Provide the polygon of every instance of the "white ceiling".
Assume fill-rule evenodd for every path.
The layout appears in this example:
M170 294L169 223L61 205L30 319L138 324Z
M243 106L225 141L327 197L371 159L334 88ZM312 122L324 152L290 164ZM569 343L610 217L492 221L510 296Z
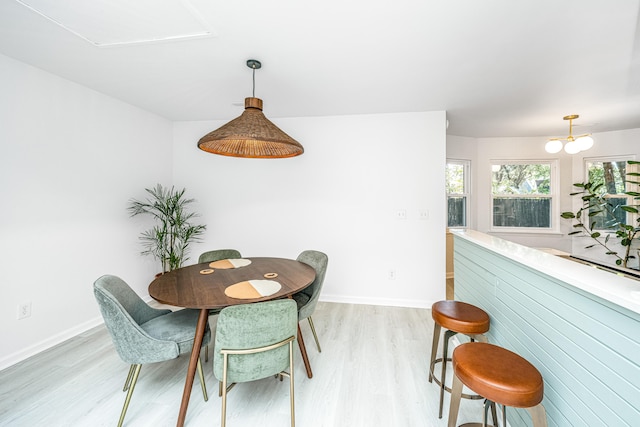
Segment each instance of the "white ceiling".
M448 134L477 137L504 136L567 136L569 124L561 119L567 114L581 114L574 124L574 134L640 128L640 0L335 0L313 1L291 0L72 0L0 0L0 53L173 120L228 120L241 114L243 99L252 95L252 73L245 63L250 57L262 61L262 69L256 71L256 96L264 100L264 112L268 118L446 110L450 124Z

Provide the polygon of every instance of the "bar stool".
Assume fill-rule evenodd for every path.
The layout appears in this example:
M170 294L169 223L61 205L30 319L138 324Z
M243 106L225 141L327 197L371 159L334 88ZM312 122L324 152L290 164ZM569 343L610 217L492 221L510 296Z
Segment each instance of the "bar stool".
M534 427L547 427L546 411L541 403L543 399L544 391L543 379L539 371L530 363L519 355L501 347L488 343L474 342L460 345L453 351L452 360L454 375L452 387L448 427L455 427L457 420L463 385L485 398L483 421L482 426L486 426L488 407L494 403L502 405L503 409L502 425L506 427L506 406L525 408L531 413ZM480 425L478 423L464 425Z
M488 314L483 310L470 304L458 301L449 300L437 301L432 306L432 317L434 321L434 326L432 347L429 370L429 382L435 381L440 386L439 417L442 419L444 391L451 392L450 388L445 386L446 370L447 361L452 361L448 356L448 345L450 338L459 333L466 335L473 341L488 342L484 334L489 330L490 322ZM439 338L442 327L446 329L443 340L443 357L436 359ZM441 376L439 381L434 375L434 368L437 363L442 363ZM461 396L470 399L481 399L481 396L464 394Z

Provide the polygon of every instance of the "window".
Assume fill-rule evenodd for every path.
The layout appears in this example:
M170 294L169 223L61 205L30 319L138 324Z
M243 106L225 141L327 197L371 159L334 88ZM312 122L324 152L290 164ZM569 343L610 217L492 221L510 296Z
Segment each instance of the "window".
M446 186L447 208L448 215L447 226L450 228L466 228L468 219L469 193L470 186L469 181L470 162L467 160L447 160L446 169Z
M492 161L492 227L494 231L553 231L557 225L559 214L554 198L556 194L556 166L555 161L501 161Z
M599 214L593 213L590 214L590 221L596 225L591 228L601 230L606 229L610 229L612 224L619 222L625 224L634 224L633 214L618 207L634 204L633 197L624 194L625 191L636 191L630 187L632 184L626 182L627 177L627 173L636 172L636 165L632 164L627 164L627 160L634 160L630 157L622 157L620 158L599 158L585 159L586 181L591 182L596 185L602 185L601 190L606 195L604 196L611 206L611 209L602 211L596 207L590 208L590 212L601 211Z

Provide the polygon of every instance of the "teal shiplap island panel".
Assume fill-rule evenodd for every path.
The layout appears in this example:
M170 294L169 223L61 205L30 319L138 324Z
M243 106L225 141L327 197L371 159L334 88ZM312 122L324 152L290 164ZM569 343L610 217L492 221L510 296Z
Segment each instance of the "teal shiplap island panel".
M543 403L547 412L549 426L640 426L640 282L473 231L454 233L454 257L455 299L476 305L486 310L492 320L488 340L522 355L539 369L544 378L545 396ZM507 413L511 427L532 425L527 410L508 408Z

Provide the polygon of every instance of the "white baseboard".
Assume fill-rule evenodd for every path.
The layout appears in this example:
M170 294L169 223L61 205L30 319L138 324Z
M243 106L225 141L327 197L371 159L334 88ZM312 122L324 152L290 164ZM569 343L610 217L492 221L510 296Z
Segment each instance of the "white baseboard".
M91 320L75 326L59 333L47 339L34 344L26 348L0 359L0 371L25 360L39 353L55 346L86 331L104 323L102 317L98 317Z
M415 308L431 308L431 307L435 301L415 300L398 299L378 298L349 297L332 295L322 294L319 300L325 302L356 304L369 305Z

